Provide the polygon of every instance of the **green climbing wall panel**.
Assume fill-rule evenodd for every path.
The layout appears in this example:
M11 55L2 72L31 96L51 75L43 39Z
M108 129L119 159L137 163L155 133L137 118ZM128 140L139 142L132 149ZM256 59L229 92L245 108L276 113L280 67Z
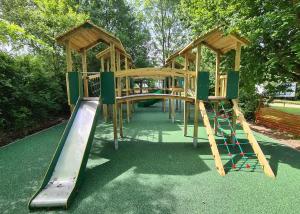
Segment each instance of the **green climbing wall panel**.
M208 100L209 90L209 72L203 71L202 71L198 73L197 86L197 99L200 100Z
M184 86L184 78L180 78L182 77L178 78L178 87L179 87L183 88Z
M115 102L115 91L114 76L114 72L102 72L100 74L102 75L100 76L101 82L101 100L103 104L114 104Z
M73 72L68 72L66 73L68 81L69 98L70 102L71 105L75 105L79 97L82 97L83 95L82 78L80 73L72 71Z
M235 71L228 71L227 75L227 79L226 98L229 99L234 99L238 98L239 79L239 72Z

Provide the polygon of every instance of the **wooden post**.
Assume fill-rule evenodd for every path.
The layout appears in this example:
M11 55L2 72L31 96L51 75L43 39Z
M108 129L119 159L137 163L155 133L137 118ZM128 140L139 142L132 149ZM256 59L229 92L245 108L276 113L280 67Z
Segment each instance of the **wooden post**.
M220 63L221 57L220 53L216 53L216 62L215 79L215 96L220 96ZM216 136L218 132L217 120L218 106L218 102L215 102L214 105L214 110L216 114L214 120L214 132Z
M67 68L67 72L71 72L73 68L72 55L71 49L70 46L70 41L68 41L70 40L66 41L66 58ZM70 102L70 98L69 83L69 82L66 74L66 83L67 89L68 103L70 107L70 111L72 112L74 108L74 104L73 106Z
M187 116L188 109L188 102L186 101L184 101L184 136L187 136L187 131L188 115ZM186 74L184 78L184 96L187 97L188 85L189 78L187 74ZM186 54L185 53L184 69L184 70L188 71L188 55Z
M122 108L123 106L121 102L119 105L119 126L120 136L122 139L123 135L123 123L122 112L123 108ZM119 97L123 96L122 95L122 79L123 78L119 77L117 83L118 98ZM116 68L117 66L116 70L118 71L122 70L121 69L120 52L118 51L116 51L116 63L117 61Z
M127 116L127 121L129 124L130 120L130 103L128 100L126 104ZM129 87L130 89L129 84L130 84L129 82L129 78L130 77L126 76L126 96L129 96ZM129 69L128 68L128 59L125 55L125 70Z
M107 122L108 120L108 108L107 104L103 104L103 113L104 121ZM105 69L105 64L104 59L102 56L100 60L101 62L101 72L105 72L105 71L104 67Z
M241 50L241 44L242 43L238 42L236 44L235 62L234 66L234 70L237 72L239 72L240 68L240 64ZM235 113L233 113L232 120L232 125L231 142L233 143L235 142L235 138L234 136L236 133L236 121L237 117ZM227 86L227 82L226 80L226 84Z
M193 138L194 136L193 143L195 147L197 146L198 130L198 125L199 115L198 117L199 109L199 102L197 98L197 86L198 72L200 72L201 54L201 45L200 43L197 47L196 58L196 77L194 78L195 82L194 81L195 94L195 98L194 115L194 133Z
M174 124L175 120L175 99L173 99L172 101L171 99L171 103L172 117L172 121ZM172 95L176 94L175 93L174 90L175 78L176 77L172 76Z
M165 80L162 80L162 83L163 93L166 94L166 90L165 92L166 85ZM165 99L163 99L162 102L162 111L165 112L166 111L165 104Z
M217 53L216 56L216 63L215 78L215 96L220 96L220 89L219 91L220 83L220 61L221 57L220 53Z
M118 147L118 141L117 124L117 110L118 112L117 103L115 99L115 102L113 106L113 122L114 138L114 142L115 148L117 151ZM116 71L115 58L115 47L113 43L111 43L110 46L110 56L111 68L111 72L115 72ZM114 77L114 85L116 85L115 82L116 82Z
M87 97L89 96L88 87L88 83L87 68L87 50L85 49L83 49L82 54L82 66L83 76L84 92L84 96Z
M169 119L171 119L171 99L169 99ZM171 77L169 77L168 80L168 87L170 88L168 88L170 92L171 88Z

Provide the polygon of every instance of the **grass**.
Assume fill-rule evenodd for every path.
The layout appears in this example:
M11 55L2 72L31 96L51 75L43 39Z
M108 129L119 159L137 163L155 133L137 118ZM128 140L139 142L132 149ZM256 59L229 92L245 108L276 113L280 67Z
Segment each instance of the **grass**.
M272 106L271 108L284 112L291 114L298 115L300 115L300 108L283 107L276 106Z
M297 213L300 209L300 200L299 196L300 188L300 152L279 144L267 137L260 134L256 135L277 177L275 180L264 175L259 168L253 172L245 171L231 171L224 177L219 176L214 167L214 163L203 127L199 127L199 146L193 149L191 136L193 132L192 124L188 128L188 137L183 136L183 125L181 120L177 120L174 125L168 118L168 113L162 113L159 106L151 108L138 109L134 115L132 122L128 124L124 121L124 133L125 137L120 143L120 147L118 151L113 150L112 136L112 125L99 121L96 131L93 146L87 166L85 179L76 197L68 211L57 210L58 213L241 213L241 211L248 213ZM0 194L0 213L28 213L27 203L42 182L42 178L47 168L64 128L65 123L23 139L0 149L0 173L1 177ZM177 119L182 119L182 113L176 115ZM38 211L35 213L43 213L46 211ZM240 138L244 135L239 132Z

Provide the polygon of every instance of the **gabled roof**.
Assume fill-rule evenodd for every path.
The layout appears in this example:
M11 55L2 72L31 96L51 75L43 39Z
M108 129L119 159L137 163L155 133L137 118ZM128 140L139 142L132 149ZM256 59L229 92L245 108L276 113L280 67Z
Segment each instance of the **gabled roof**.
M113 43L118 50L123 53L126 53L125 49L123 45L119 39L110 33L109 33L103 29L92 23L91 21L87 20L87 21L80 25L75 27L63 34L57 37L56 36L56 41L60 44L65 45L68 40L70 43L70 48L75 51L80 52L85 49L89 49L93 47L101 42L105 43L106 45L110 45L110 43Z
M186 53L191 53L192 49L193 49L200 44L202 44L214 51L221 54L225 54L231 50L235 50L236 48L236 42L240 42L242 46L246 46L250 44L249 40L243 37L242 37L235 33L230 33L226 35L224 33L220 28L216 28L197 38L182 49L178 51L172 55L167 59L167 62L180 55L182 55L182 56Z

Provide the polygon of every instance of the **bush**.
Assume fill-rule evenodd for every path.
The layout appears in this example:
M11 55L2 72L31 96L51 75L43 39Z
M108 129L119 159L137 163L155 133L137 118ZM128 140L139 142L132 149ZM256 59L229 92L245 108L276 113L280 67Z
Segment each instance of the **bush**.
M39 122L58 115L64 111L66 107L65 83L62 79L63 73L51 71L48 66L45 59L39 56L32 56L32 55L13 57L3 52L0 52L0 117L0 129L13 130L27 128Z

